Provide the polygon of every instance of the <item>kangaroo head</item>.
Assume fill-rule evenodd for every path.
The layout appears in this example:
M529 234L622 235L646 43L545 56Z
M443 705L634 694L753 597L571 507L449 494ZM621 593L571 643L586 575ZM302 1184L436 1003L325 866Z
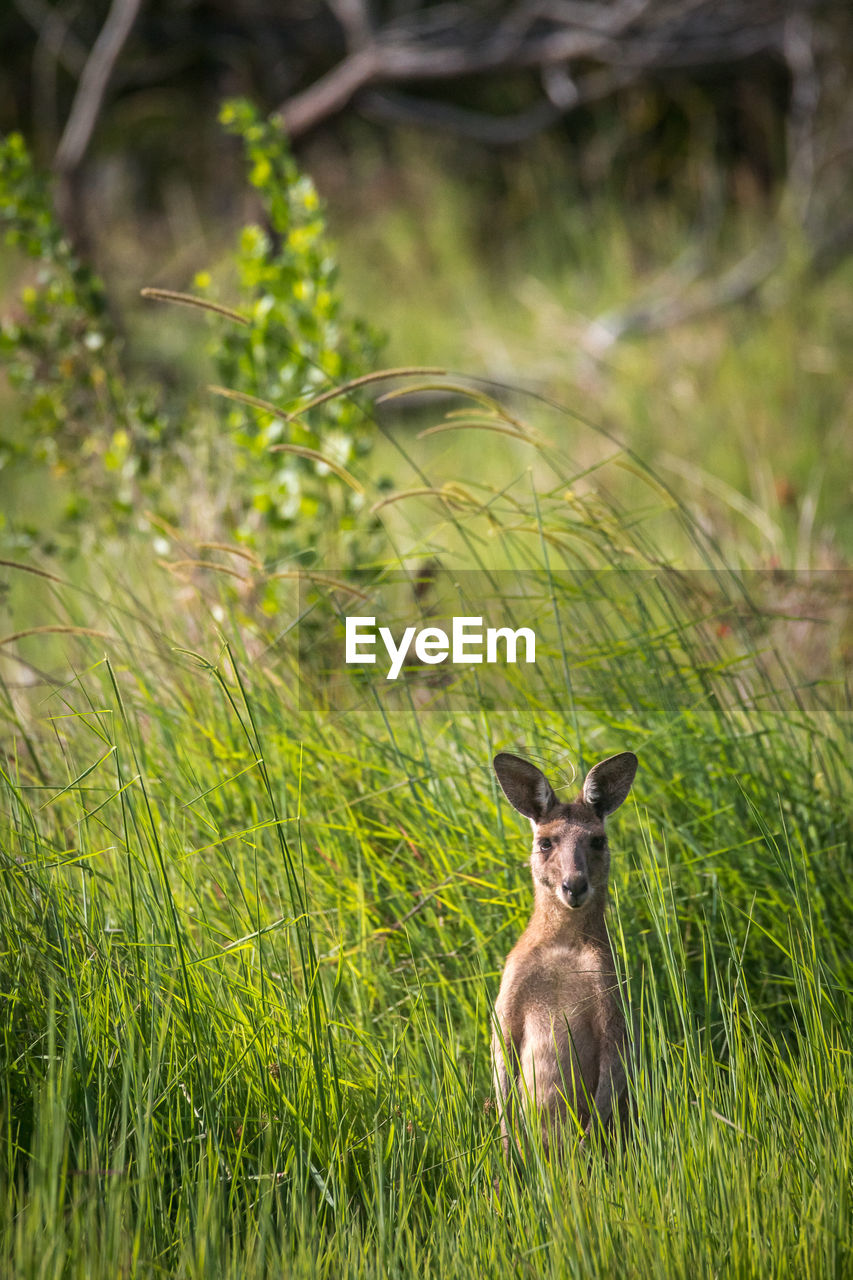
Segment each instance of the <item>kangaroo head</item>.
M587 774L581 793L573 803L560 803L543 772L529 761L502 751L494 759L494 768L502 789L512 805L530 820L533 830L532 872L535 881L554 894L562 905L573 910L580 910L605 895L609 871L609 852L604 824L605 817L621 805L629 793L638 765L637 757L631 751L618 754L599 762Z

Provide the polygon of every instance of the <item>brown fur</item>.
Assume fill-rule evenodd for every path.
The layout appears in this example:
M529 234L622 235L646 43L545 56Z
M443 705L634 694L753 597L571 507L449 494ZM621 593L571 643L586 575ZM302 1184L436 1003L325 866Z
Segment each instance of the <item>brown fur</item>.
M627 1038L617 990L618 985L605 919L609 870L609 853L603 820L627 795L637 764L631 752L610 758L590 771L580 797L572 804L560 804L541 772L529 763L502 752L494 761L499 780L512 804L530 819L534 836L531 860L535 897L531 920L506 962L495 1010L492 1060L504 1145L509 1150L518 1108L526 1119L540 1125L546 1147L567 1130L587 1135L599 1120L605 1127L625 1107ZM551 850L542 850L541 841L551 839Z

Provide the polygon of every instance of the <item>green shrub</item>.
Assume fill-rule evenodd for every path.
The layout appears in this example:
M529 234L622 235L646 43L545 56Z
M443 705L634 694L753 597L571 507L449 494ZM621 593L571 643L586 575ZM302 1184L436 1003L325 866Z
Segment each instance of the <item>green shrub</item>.
M237 274L246 303L248 324L216 329L214 357L219 379L232 394L269 401L270 413L231 400L224 435L197 404L188 414L168 416L159 395L129 376L102 282L74 253L56 217L47 180L37 173L20 134L0 141L0 218L7 243L38 264L21 293L17 313L0 327L0 356L20 402L19 423L0 440L1 461L47 471L63 497L59 524L70 546L80 547L84 524L92 539L108 532L127 533L132 512L153 509L176 522L189 473L194 487L209 470L210 431L214 429L215 465L227 477L224 524L266 559L310 561L329 548L344 567L368 559L377 522L360 514L363 494L347 475L351 462L364 459L373 446L375 425L356 396L338 397L288 423L284 416L318 393L371 371L381 342L361 320L344 318L335 262L315 187L296 165L280 129L260 119L248 102L231 102L222 110L223 123L244 142L249 179L260 193L268 226L244 226L236 253ZM6 530L6 541L46 547L48 538L41 507L20 528ZM203 293L210 286L210 272L201 272L195 281ZM179 466L174 445L184 442Z
M78 537L82 521L120 528L132 510L140 481L151 472L153 461L171 437L168 421L156 397L147 389L130 386L122 366L122 345L109 312L108 301L101 281L73 251L54 212L48 182L34 167L22 136L14 134L0 140L0 225L7 245L34 260L37 268L20 293L16 314L0 321L0 359L19 398L19 423L0 436L1 462L48 468L57 482L70 472L73 480L64 497L61 517ZM41 545L47 535L39 510L21 527L6 533L16 541Z
M249 180L259 193L268 226L250 224L242 228L235 262L250 324L217 331L214 354L219 377L225 388L262 399L284 414L320 393L373 370L381 344L379 336L360 320L345 317L337 281L338 267L328 239L321 203L310 177L300 172L280 127L259 117L249 102L232 100L224 105L220 120L244 144ZM294 453L269 451L284 443L320 453L338 468L347 468L356 459L363 461L372 449L376 428L357 395L340 396L290 423L275 414L232 403L226 419L238 447L235 457L238 478L247 483L247 506L237 533L246 541L263 545L266 530L275 530L275 551L310 561L316 558L331 520L338 554L351 565L364 557L366 546L358 541L362 496L324 462ZM210 284L207 272L195 280L203 289Z

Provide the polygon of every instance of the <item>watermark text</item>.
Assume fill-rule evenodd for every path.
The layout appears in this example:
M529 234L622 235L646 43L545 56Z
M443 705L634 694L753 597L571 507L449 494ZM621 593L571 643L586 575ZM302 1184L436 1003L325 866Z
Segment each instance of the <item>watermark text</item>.
M419 629L414 626L406 626L397 640L389 627L376 627L376 617L349 616L345 624L345 660L347 665L371 665L377 663L377 650L381 641L388 659L387 679L396 680L406 661L433 664L449 661L455 665L507 663L514 664L521 660L528 664L536 663L536 636L531 628L483 627L483 617L453 617L450 633L436 625Z

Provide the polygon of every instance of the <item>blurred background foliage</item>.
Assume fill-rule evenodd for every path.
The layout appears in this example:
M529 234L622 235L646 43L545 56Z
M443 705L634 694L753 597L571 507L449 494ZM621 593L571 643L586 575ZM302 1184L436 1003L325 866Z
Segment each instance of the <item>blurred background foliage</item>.
M189 528L198 539L234 538L268 561L364 563L377 549L358 483L340 473L356 458L386 484L417 478L400 460L431 399L413 397L370 414L369 392L288 422L245 400L253 396L287 413L327 387L375 369L381 359L392 364L436 364L553 397L628 445L663 474L734 560L761 567L839 570L849 562L851 290L851 13L840 3L709 4L702 0L471 4L213 3L118 0L75 5L13 0L0 17L6 75L0 89L5 225L14 234L0 273L6 378L0 495L7 544L78 553L110 533L159 538L164 523ZM480 466L481 440L463 446L440 438L424 445L432 476L452 481ZM205 318L139 298L143 286L189 291L237 310L246 321ZM581 465L595 465L609 444L565 419L562 442ZM510 443L489 459L509 476L519 461ZM245 398L217 404L204 383L219 383Z

